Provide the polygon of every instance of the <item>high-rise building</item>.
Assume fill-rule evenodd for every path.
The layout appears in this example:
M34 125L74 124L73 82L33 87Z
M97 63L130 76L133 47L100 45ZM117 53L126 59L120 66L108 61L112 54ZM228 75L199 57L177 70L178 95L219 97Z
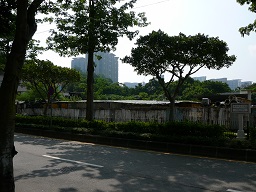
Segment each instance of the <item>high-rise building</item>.
M213 81L218 82L227 83L228 82L227 78L219 78L215 79L209 79L209 81Z
M116 57L113 53L105 52L98 52L94 54L95 70L95 74L98 75L111 79L114 82L118 82L118 57ZM88 55L87 53L84 59L84 57L80 57L74 58L73 59L71 62L71 68L74 69L75 69L83 73L86 73L87 71Z
M76 57L78 58L73 58L71 62L71 69L75 69L82 73L86 73L87 63L86 59L83 57Z
M239 88L243 88L247 86L252 85L252 81L248 81L242 82L241 79L237 79L229 80L226 78L217 78L215 79L209 79L209 81L214 81L218 82L227 83L229 87L233 90L234 90L239 87ZM206 80L206 76L201 76L203 77L193 77L194 80L197 80L201 81L201 82Z
M98 75L102 75L103 77L111 79L114 82L118 82L118 57L116 57L113 53L105 52L98 52L94 54L95 70L95 74ZM88 53L85 58L86 58L86 67L87 65L88 57ZM100 59L97 58L101 57L100 58Z
M251 81L243 81L245 82L241 82L241 88L244 88L249 86L253 84L253 82Z
M240 89L241 87L241 79L234 79L232 80L228 80L227 83L231 90L234 90L239 87Z
M206 76L202 76L198 77L192 77L193 79L201 82L206 81Z

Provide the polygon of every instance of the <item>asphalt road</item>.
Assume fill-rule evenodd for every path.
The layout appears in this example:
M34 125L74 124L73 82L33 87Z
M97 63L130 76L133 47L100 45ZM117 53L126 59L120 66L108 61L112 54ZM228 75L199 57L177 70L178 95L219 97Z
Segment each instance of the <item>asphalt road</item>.
M146 191L151 192L204 192L208 191L233 192L256 192L256 164L250 163L231 161L212 159L161 153L113 147L84 143L32 136L20 134L15 134L15 145L19 155L14 157L14 170L16 189L17 192L127 192L142 192Z

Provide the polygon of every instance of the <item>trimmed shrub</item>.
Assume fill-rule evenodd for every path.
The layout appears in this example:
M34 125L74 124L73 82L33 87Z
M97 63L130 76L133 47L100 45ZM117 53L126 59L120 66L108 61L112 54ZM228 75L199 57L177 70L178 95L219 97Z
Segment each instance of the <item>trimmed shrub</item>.
M181 122L155 123L157 122L138 122L134 121L128 122L108 122L97 120L90 122L84 119L69 119L54 117L53 116L51 120L49 117L41 116L25 116L17 115L16 120L16 127L22 126L30 128L43 129L49 129L61 132L66 132L82 134L89 134L133 139L149 140L163 142L171 142L189 144L205 145L214 146L224 146L229 139L226 134L224 126L214 125L208 125L200 123L190 122L189 121ZM52 126L50 128L50 121L52 122ZM255 132L255 138L256 136L256 130Z
M256 127L249 127L249 140L253 148L256 148Z

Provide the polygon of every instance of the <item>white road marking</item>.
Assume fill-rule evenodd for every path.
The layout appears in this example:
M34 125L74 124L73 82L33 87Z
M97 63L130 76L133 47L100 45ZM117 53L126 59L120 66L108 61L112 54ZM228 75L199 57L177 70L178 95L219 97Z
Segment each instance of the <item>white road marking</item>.
M59 160L64 161L75 163L82 165L90 166L99 168L103 168L104 166L93 164L83 162L79 161L76 161L68 159L61 158L47 155L42 155L43 157L52 158L50 159L55 159Z
M228 188L227 192L243 192L241 191L235 190L229 189Z

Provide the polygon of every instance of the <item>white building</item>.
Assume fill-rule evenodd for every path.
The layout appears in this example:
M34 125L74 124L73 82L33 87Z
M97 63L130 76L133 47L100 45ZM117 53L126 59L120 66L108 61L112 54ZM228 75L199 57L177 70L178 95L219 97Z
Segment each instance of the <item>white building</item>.
M234 79L232 80L228 80L227 83L231 89L231 90L235 90L237 88L241 88L241 79Z
M105 52L98 52L94 54L95 70L95 74L103 76L103 77L111 79L114 82L118 82L118 57L116 57L113 53ZM72 69L76 69L81 72L84 73L88 72L87 71L88 55L87 53L84 59L84 57L73 58L72 62L71 63L71 67ZM100 58L102 59L98 59L98 56L102 57Z
M193 79L201 82L206 81L206 76L203 76L199 77L192 77Z
M85 58L83 57L76 57L78 58L73 58L71 62L71 69L75 69L82 73L86 73L86 63L87 63Z
M97 52L94 57L95 67L95 74L98 75L102 75L103 77L111 79L114 82L118 82L118 57L116 57L113 53L105 52ZM86 55L86 61L88 61L88 55ZM97 59L97 55L101 57L101 59Z

